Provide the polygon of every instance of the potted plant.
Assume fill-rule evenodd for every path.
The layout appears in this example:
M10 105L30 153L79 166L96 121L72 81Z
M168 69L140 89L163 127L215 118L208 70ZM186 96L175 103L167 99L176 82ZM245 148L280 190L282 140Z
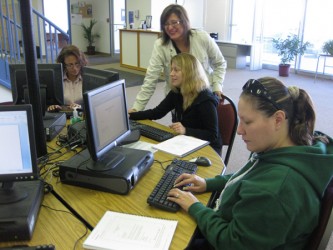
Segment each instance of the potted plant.
M81 23L81 26L83 30L83 37L88 40L87 53L88 55L92 55L95 54L95 47L93 44L95 43L96 39L100 37L100 34L96 32L94 34L93 29L94 25L98 22L94 19L91 19L89 23L90 24L86 26L84 23Z
M275 39L274 37L272 41L274 48L278 50L278 54L281 58L281 61L279 65L279 76L289 76L290 64L290 62L294 61L297 56L299 55L303 55L310 44L309 42L304 42L304 43L299 39L297 35L293 34L294 35L288 35L288 37L284 39L280 38Z
M330 40L326 41L323 45L322 49L324 53L331 55L333 55L333 40Z

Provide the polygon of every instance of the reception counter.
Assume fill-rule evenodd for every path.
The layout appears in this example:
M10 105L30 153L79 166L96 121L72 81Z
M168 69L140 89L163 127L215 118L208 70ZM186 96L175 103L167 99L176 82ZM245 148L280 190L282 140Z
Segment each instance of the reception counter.
M152 52L155 40L160 36L161 32L157 31L138 29L120 29L120 66L136 70L143 71L147 69ZM246 68L246 57L249 56L252 63L251 50L253 45L249 44L229 42L227 41L216 40L216 42L227 62L228 68L234 68L241 69ZM250 70L254 69L251 62L250 64Z
M140 29L120 29L120 66L128 68L142 71L146 71L148 66L155 40L161 35L159 31L146 30Z

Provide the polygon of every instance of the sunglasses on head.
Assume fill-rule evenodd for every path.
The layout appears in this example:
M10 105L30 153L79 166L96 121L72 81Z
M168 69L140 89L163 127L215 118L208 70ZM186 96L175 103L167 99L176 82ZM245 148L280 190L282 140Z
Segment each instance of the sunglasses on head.
M246 91L257 97L263 98L267 101L271 103L277 110L282 110L282 109L278 103L276 103L263 84L259 82L260 81L253 79L249 79L245 84L242 89L244 91Z

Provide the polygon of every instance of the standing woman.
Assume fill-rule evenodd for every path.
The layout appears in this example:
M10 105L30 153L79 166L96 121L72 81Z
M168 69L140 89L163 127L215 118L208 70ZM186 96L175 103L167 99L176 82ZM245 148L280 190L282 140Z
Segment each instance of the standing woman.
M218 125L217 111L218 97L211 92L208 80L204 70L200 62L192 55L188 53L182 53L175 56L171 59L171 69L170 73L171 83L171 90L164 99L156 108L148 110L129 113L130 119L137 120L147 119L154 120L162 118L169 112L174 110L174 122L169 126L175 133L196 137L203 140L209 141L212 148L221 156L222 140L219 132Z
M62 49L57 58L56 63L62 63L64 75L63 73L64 91L64 99L65 105L71 109L76 108L80 108L83 103L82 84L82 72L83 66L86 66L88 62L83 52L79 50L80 49L73 45L67 45ZM57 105L52 105L48 107L48 111L60 110L64 107Z
M160 18L160 26L162 33L161 38L157 39L155 42L152 54L143 84L140 91L136 96L136 100L132 108L128 112L143 110L156 89L157 81L163 71L166 81L165 92L166 95L170 90L170 62L172 57L183 52L190 53L198 59L202 65L209 80L211 89L216 95L221 96L222 92L222 87L226 71L226 62L220 50L215 41L211 38L207 32L200 30L191 29L189 19L186 11L181 5L175 4L171 4L165 8Z

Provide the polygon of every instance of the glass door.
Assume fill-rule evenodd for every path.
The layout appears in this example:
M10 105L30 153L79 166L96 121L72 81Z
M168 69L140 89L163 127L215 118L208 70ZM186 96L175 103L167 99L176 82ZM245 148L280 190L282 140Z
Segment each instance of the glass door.
M120 34L119 30L125 27L126 25L126 10L125 8L126 4L126 0L111 0L111 13L110 17L114 18L110 18L111 26L110 25L112 39L111 37L111 53L112 55L121 53L120 52Z

